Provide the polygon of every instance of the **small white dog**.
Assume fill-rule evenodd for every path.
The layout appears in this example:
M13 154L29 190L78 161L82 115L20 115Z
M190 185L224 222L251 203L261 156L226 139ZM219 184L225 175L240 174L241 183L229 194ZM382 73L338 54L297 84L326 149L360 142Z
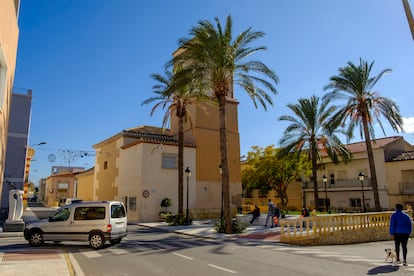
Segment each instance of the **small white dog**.
M396 254L394 250L389 248L388 248L384 250L386 253L386 257L385 262L390 262L392 263L396 261Z

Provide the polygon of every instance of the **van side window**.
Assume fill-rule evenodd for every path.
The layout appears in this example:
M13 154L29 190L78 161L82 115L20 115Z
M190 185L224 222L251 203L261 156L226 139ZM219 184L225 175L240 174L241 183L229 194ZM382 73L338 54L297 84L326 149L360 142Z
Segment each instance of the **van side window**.
M123 206L124 205L112 205L111 208L111 218L124 218L126 215L125 210Z
M69 219L70 213L70 209L66 208L61 208L63 209L58 210L54 215L50 217L50 221L65 221Z
M77 207L75 210L74 216L74 220L93 220L104 219L105 217L105 207Z

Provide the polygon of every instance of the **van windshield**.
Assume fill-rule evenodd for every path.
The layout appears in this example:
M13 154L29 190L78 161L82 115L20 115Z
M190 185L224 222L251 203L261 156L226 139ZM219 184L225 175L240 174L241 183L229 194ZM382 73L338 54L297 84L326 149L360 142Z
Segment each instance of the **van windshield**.
M124 218L126 215L125 210L123 205L112 205L111 208L111 218Z

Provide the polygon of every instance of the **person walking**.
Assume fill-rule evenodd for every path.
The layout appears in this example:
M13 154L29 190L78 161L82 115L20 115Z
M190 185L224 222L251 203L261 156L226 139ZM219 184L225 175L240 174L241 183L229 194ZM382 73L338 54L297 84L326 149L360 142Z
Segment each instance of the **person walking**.
M389 230L391 238L394 240L396 256L397 258L397 263L400 263L400 244L401 244L403 256L403 265L407 267L407 244L410 234L412 230L412 220L407 214L403 212L403 204L396 204L396 211L392 214L390 222L390 230Z
M264 226L267 227L268 222L269 218L271 221L271 225L272 229L274 226L274 204L270 198L268 200L268 210L266 220L266 222Z
M252 214L252 218L250 222L250 224L253 224L254 220L258 217L260 216L260 209L256 204L255 207L253 211L248 213L251 214Z
M275 226L279 226L280 213L280 208L279 210L277 203L274 207L274 224Z

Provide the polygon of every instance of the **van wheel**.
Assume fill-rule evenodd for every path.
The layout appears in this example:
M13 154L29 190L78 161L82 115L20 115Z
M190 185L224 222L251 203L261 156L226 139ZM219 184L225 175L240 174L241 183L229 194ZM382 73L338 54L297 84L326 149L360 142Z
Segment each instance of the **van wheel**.
M29 238L28 240L30 245L33 246L39 246L43 244L44 242L42 233L39 231L34 231L29 234Z
M115 245L121 243L121 239L122 240L120 237L119 239L115 239L110 241L111 245Z
M102 234L98 233L92 233L89 238L89 242L91 247L94 249L99 249L103 247L105 242L103 237Z

